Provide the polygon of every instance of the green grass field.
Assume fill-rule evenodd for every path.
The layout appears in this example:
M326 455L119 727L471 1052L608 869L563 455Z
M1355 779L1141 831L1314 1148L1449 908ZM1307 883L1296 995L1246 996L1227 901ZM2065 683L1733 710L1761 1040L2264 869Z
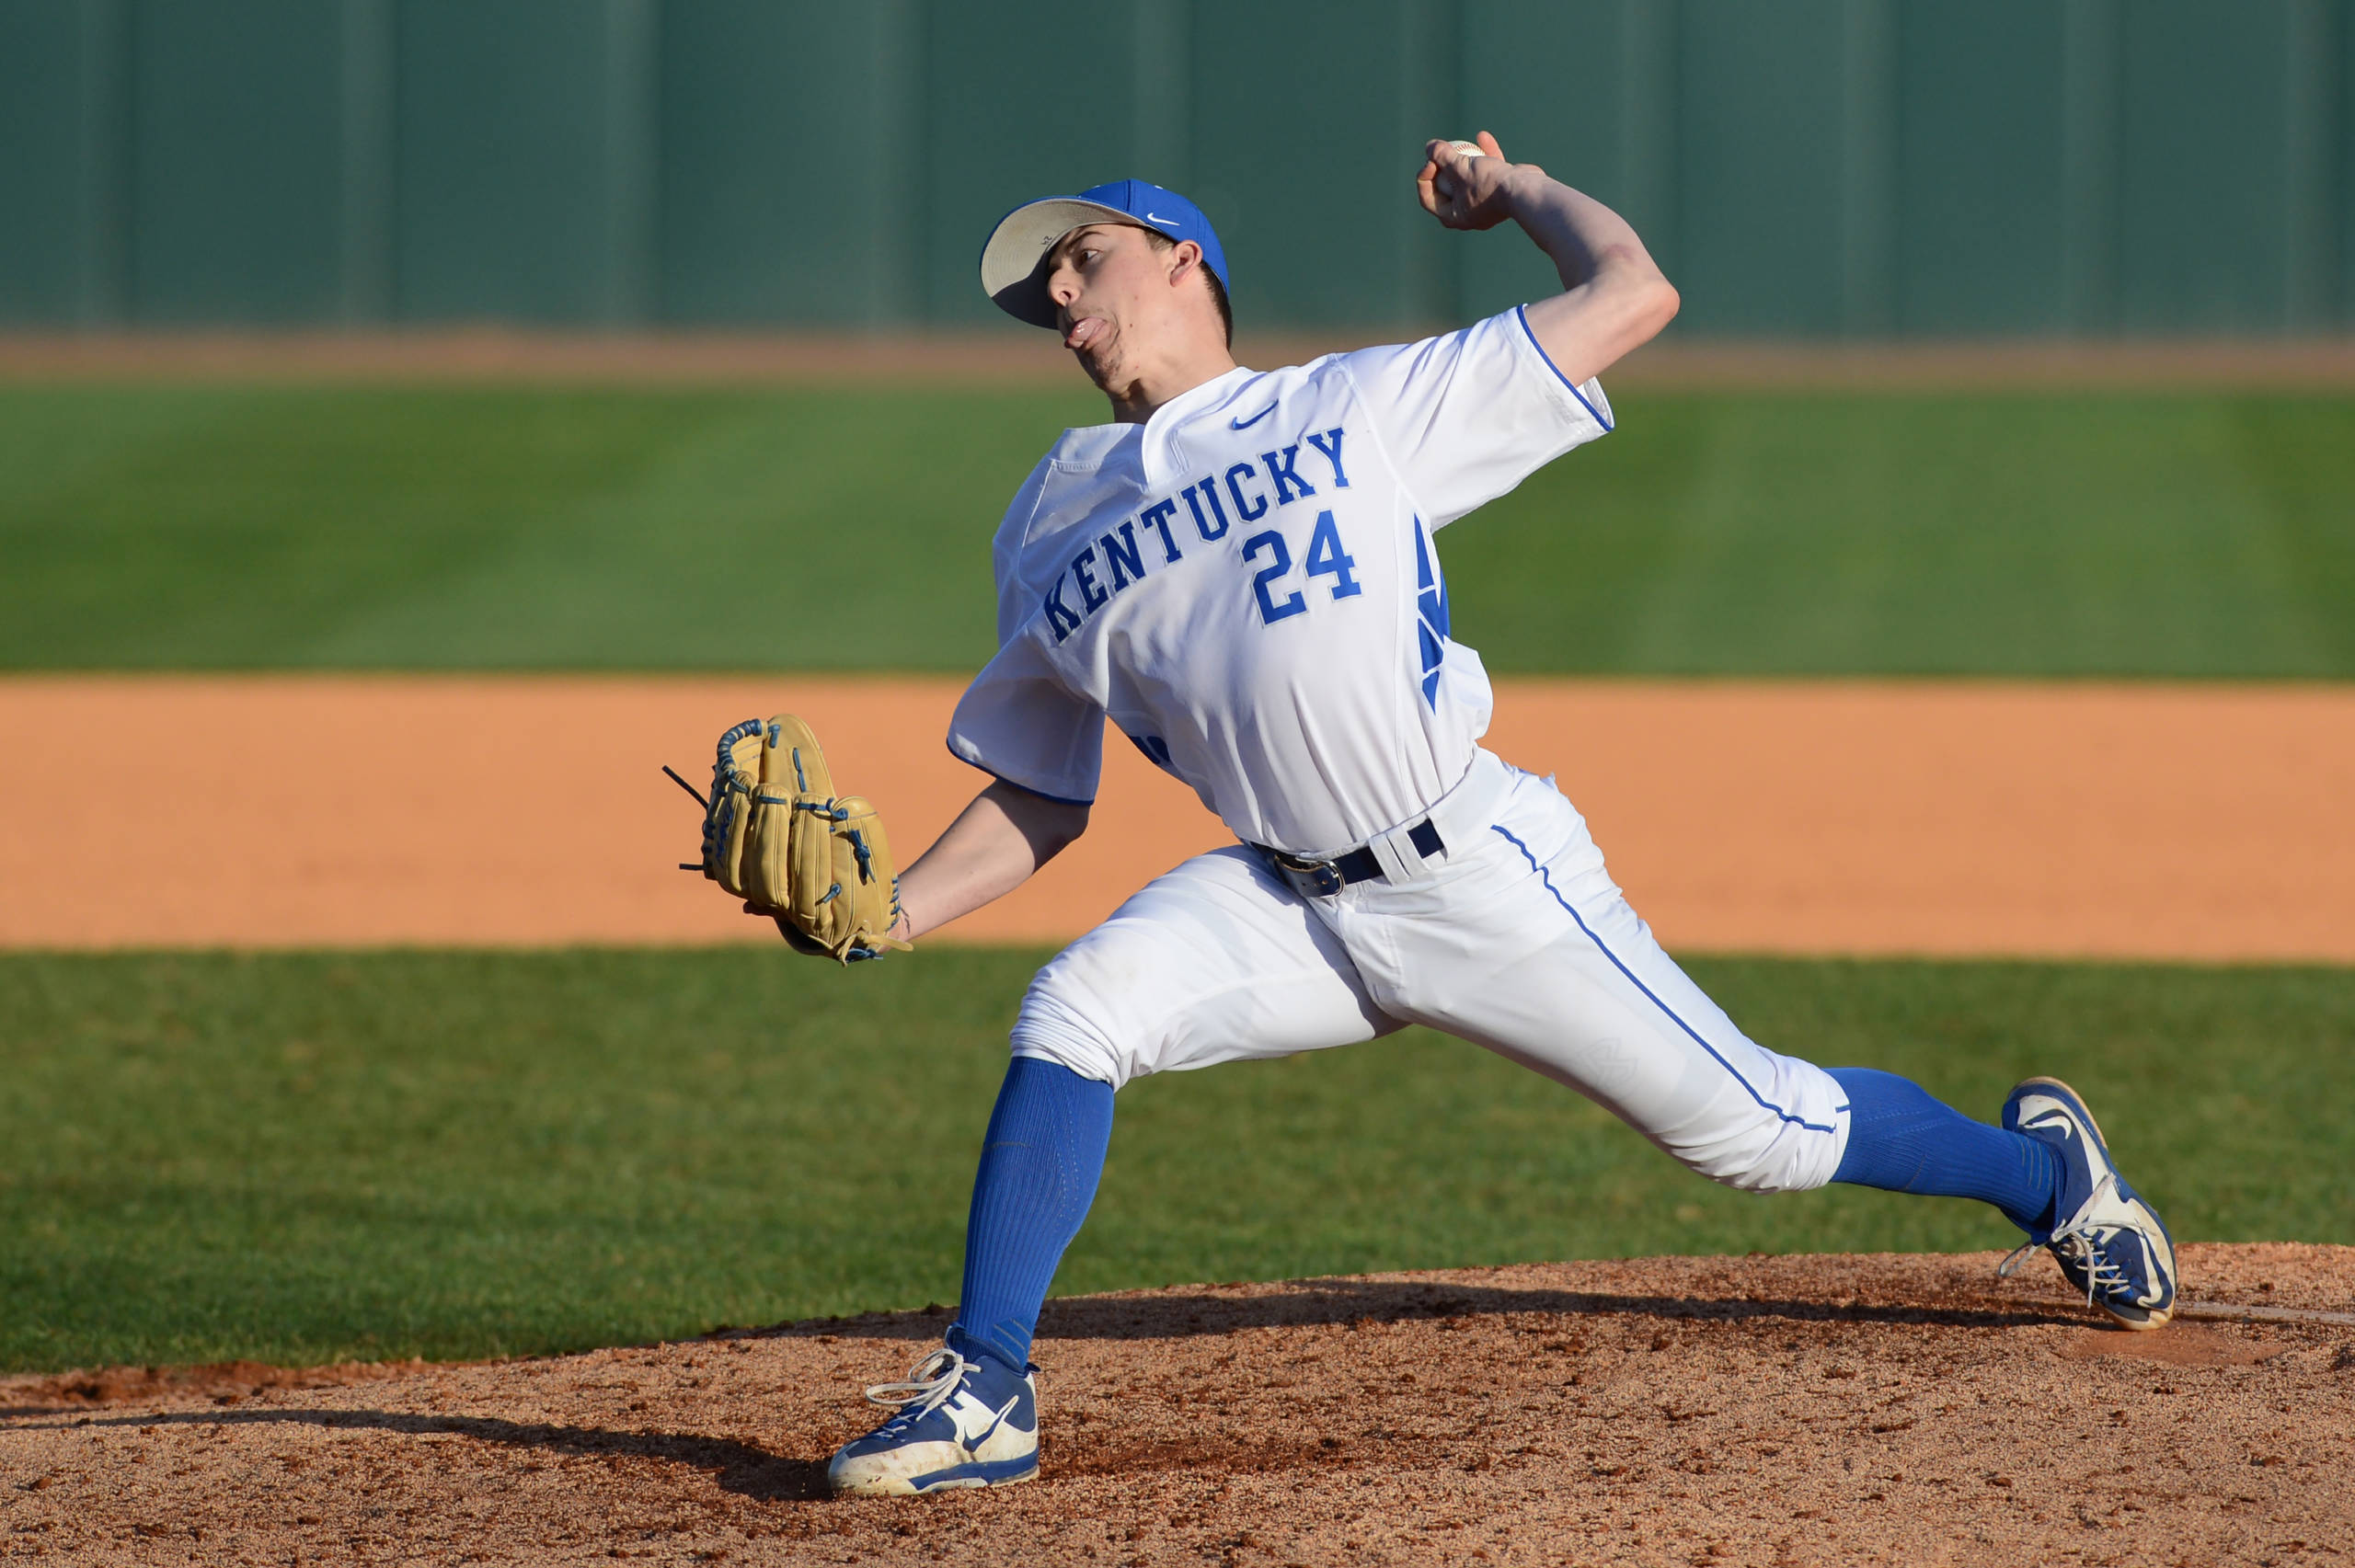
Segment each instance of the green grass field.
M970 1171L1004 1056L1003 1032L1037 953L943 950L847 973L758 951L493 955L0 956L0 1367L548 1352L810 1314L953 1301ZM1327 1055L1144 1081L1123 1092L1108 1181L1058 1289L1644 1253L2002 1247L2012 1234L1976 1205L1842 1190L1763 1199L1691 1178L1586 1102L1468 1047L1421 1032ZM1715 961L1692 967L1755 1035L1828 1062L1890 1066L1982 1115L2028 1070L2061 1071L2090 1094L2123 1160L2185 1238L2355 1240L2355 971Z
M759 954L0 956L0 1367L549 1351L833 1311L953 1300L970 1169L1031 953L940 950L851 975ZM1101 417L1082 392L45 387L0 387L0 670L410 669L971 670L990 652L989 536L1004 501L1061 426ZM1442 537L1461 635L1504 672L2355 678L2355 398L2199 395L1621 395L1622 429ZM1634 1253L2002 1246L2006 1228L1973 1206L1843 1191L1757 1200L1687 1177L1595 1108L1467 1047L1419 1033L1331 1056L1142 1082L1124 1093L1109 1181L1061 1288ZM2355 1241L2355 971L1717 961L1692 966L1760 1037L1819 1060L1895 1067L1982 1115L2020 1073L2057 1070L2092 1093L2126 1159L2188 1238Z
M992 647L988 539L1006 498L1061 426L1102 417L1083 390L1000 392L16 387L0 395L0 668L975 669ZM2249 395L1668 395L1630 391L1619 399L1623 429L1443 537L1460 633L1498 671L2343 677L2355 676L2355 399Z

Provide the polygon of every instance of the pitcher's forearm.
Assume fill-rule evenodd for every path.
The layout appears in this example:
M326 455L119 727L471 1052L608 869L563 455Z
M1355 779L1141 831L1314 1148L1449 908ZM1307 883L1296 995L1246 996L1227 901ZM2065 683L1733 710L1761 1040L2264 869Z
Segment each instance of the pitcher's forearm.
M1015 890L1035 872L1038 863L1031 861L1017 836L1011 847L1002 842L976 843L969 838L942 858L939 844L901 877L901 920L890 934L912 942Z
M900 878L902 918L890 934L912 941L1015 890L1085 830L1089 807L1049 799L1001 781L982 790L933 845Z
M1511 215L1557 265L1565 292L1525 307L1528 326L1563 375L1575 383L1603 372L1627 353L1654 338L1676 315L1681 300L1629 223L1606 205L1526 166L1513 169L1506 188Z
M1506 191L1511 215L1555 264L1566 292L1607 277L1622 274L1630 280L1664 279L1636 231L1626 220L1603 203L1527 166L1520 166L1507 177Z

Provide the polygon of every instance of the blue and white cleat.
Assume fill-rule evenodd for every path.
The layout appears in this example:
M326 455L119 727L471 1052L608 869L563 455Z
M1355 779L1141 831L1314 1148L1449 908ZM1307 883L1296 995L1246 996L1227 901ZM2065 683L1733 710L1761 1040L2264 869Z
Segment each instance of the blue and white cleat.
M2176 1300L2177 1265L2171 1239L2158 1214L2120 1176L2093 1116L2074 1091L2057 1079L2039 1077L2016 1084L2002 1109L2004 1127L2045 1141L2060 1152L2064 1177L2055 1212L2062 1218L2049 1234L2036 1235L2005 1260L1998 1273L2008 1277L2027 1253L2040 1244L2049 1250L2071 1285L2085 1291L2089 1305L2099 1307L2128 1329L2151 1331L2167 1323Z
M870 1434L838 1449L828 1466L829 1485L836 1494L912 1495L955 1488L1008 1484L1031 1480L1038 1472L1038 1424L1035 1382L1028 1373L1018 1378L994 1362L970 1360L945 1346L916 1364L902 1381L869 1386L865 1396L875 1404L899 1407L896 1413Z

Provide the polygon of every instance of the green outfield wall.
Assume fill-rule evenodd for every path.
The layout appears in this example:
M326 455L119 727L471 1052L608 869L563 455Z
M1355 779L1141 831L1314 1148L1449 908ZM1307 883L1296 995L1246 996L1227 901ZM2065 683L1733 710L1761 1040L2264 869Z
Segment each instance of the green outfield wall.
M1238 310L1252 324L1407 323L1454 318L1540 291L1551 271L1517 235L1444 236L1410 208L1404 178L1426 133L1494 128L1509 148L1624 207L1685 289L1684 332L1806 336L2284 333L2355 328L2355 0L0 0L0 326L441 323L489 319L587 325L961 326L992 319L972 271L985 225L1017 200L1135 172L1196 194L1226 236Z

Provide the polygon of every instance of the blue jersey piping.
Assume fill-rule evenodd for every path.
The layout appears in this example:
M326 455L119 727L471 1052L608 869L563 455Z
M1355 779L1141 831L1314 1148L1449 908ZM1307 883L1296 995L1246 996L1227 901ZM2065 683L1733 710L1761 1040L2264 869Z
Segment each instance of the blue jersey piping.
M1736 1080L1760 1106L1773 1113L1785 1122L1813 1131L1834 1135L1836 1127L1810 1123L1765 1099L1709 1042L1656 994L1605 944L1554 885L1548 870L1539 863L1524 842L1501 825L1492 824L1492 830L1514 845L1542 879L1545 887L1591 943L1619 971Z
M1607 434L1616 428L1603 417L1588 400L1577 383L1572 383L1559 369L1536 338L1526 318L1526 305L1515 306L1515 314L1530 341L1546 365L1563 383L1586 411Z

